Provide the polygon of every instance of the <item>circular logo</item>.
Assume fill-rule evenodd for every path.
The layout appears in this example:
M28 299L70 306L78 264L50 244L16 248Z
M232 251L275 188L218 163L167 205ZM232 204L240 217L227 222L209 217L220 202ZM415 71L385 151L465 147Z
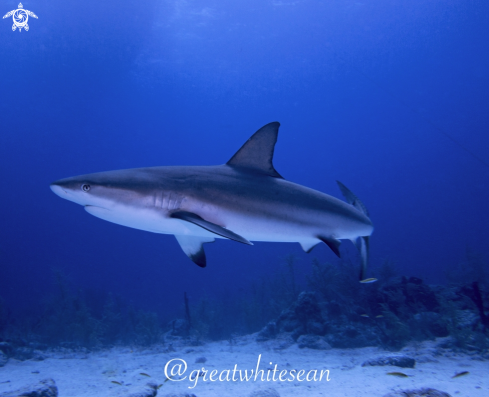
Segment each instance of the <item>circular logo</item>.
M18 27L22 27L26 25L27 24L28 16L25 10L21 9L17 9L14 14L13 16L14 22Z

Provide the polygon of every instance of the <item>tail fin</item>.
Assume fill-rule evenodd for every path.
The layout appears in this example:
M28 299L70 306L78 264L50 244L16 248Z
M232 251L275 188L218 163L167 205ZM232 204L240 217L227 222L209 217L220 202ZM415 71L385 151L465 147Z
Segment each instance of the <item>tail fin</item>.
M360 281L365 279L368 260L369 250L369 236L360 236L355 240L351 240L357 248L360 254L361 258ZM347 202L368 217L370 216L367 209L365 206L356 195L351 192L345 185L338 181L336 181L341 191Z
M357 240L355 244L360 254L361 258L361 263L360 274L359 276L361 281L365 280L368 260L369 250L369 236L362 236L357 238Z
M336 181L341 191L347 202L353 206L368 217L369 217L369 215L368 211L365 206L356 195L351 192L346 186L339 181Z

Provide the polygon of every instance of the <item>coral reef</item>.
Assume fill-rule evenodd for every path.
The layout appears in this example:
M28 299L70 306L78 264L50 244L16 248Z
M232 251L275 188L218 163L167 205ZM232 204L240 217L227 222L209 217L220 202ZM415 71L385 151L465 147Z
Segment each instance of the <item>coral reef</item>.
M313 260L311 276L307 278L310 291L303 291L295 301L286 308L272 321L265 325L257 335L257 341L262 342L276 338L284 333L290 335L301 347L318 348L330 346L340 348L374 346L380 346L388 350L400 350L409 342L425 340L450 336L451 348L456 349L487 351L489 344L485 303L488 299L488 294L479 288L479 283L475 282L468 285L434 286L425 284L423 280L417 277L395 276L396 272L391 261L385 261L379 272L385 275L385 279L359 289L350 263L344 262L338 266Z
M464 265L470 275L478 279L465 283L466 276L448 285L428 285L419 277L399 276L394 263L386 259L375 271L382 277L377 283L359 285L355 265L348 261L342 261L337 264L322 263L314 258L305 283L296 278L296 259L293 255L284 258L282 269L273 276L254 281L247 290L236 293L224 292L218 296L205 295L199 300L192 302L184 292L179 316L165 323L154 313L139 310L121 298L108 293L76 289L61 272L54 272L54 287L51 295L42 302L32 316L15 320L0 298L0 367L10 358L21 360L43 360L46 348L67 349L83 354L86 350L119 345L144 346L166 343L166 351L172 351L174 345L198 346L213 340L228 340L232 349L237 336L256 333L257 342L275 341L274 345L286 347L295 342L299 348L325 350L332 348L347 348L379 346L387 350L399 351L408 344L444 337L444 349L460 350L487 353L489 349L488 274L478 256L470 254Z
M53 293L39 307L38 314L34 317L23 319L21 326L13 322L5 327L0 335L0 351L8 357L12 357L18 360L43 360L42 351L50 347L59 347L72 349L93 348L118 344L132 344L146 346L160 342L162 334L162 327L156 314L137 310L129 304L125 304L122 299L106 294L102 302L98 293L95 298L90 295L90 291L75 290L61 272L54 272L55 280Z

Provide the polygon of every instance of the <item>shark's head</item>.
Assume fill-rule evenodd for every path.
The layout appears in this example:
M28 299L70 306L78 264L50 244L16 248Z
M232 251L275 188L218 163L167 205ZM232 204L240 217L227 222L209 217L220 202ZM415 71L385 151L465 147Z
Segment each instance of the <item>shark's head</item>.
M108 210L113 210L116 205L126 205L135 201L141 193L140 189L136 189L138 182L134 183L134 172L130 176L127 170L120 170L83 175L62 179L52 183L50 187L53 192L62 198L84 206L86 210L90 212L96 208L102 208Z
M90 177L92 175L85 175L87 176L74 177L62 179L52 183L50 187L53 192L62 198L76 203L85 206L89 205L102 206L106 204L104 198L103 190L105 190L104 186L97 183Z
M110 222L139 229L154 231L158 230L149 222L154 219L145 217L146 212L154 208L155 202L154 188L161 182L153 179L148 169L128 169L83 175L59 180L50 185L52 191L60 197L78 204L82 205L89 214ZM164 214L163 208L159 208L158 214Z

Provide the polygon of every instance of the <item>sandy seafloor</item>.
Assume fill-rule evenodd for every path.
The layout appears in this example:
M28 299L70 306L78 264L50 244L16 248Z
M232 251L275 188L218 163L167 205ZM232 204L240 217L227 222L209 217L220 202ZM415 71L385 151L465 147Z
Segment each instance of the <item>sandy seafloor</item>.
M407 347L395 353L372 347L367 348L322 350L300 349L295 345L279 350L277 341L261 343L255 342L253 336L238 338L232 345L229 341L209 343L198 347L176 346L174 352L168 352L168 345L146 349L122 347L88 353L58 352L47 353L47 358L42 361L19 361L11 359L0 370L0 392L12 391L45 378L53 378L58 386L60 396L122 396L142 390L150 380L163 385L158 391L158 397L171 393L185 393L194 394L198 397L217 396L247 396L255 390L273 387L282 397L299 396L383 396L389 392L427 387L446 392L452 396L489 397L489 362L477 354L456 353L437 348L437 341L424 342ZM188 365L186 375L193 370L201 369L222 371L228 369L232 370L237 363L239 369L254 369L261 353L261 369L273 368L277 364L277 370L329 370L329 380L315 381L213 381L199 379L196 387L189 389L194 383L187 380L163 382L165 378L164 367L170 359L183 359ZM415 369L386 366L361 366L367 360L380 355L405 354L416 359ZM408 378L399 378L386 373L396 371L408 374ZM453 374L469 370L468 375L452 379ZM208 360L204 363L194 363L200 356ZM143 376L139 373L146 373L152 377ZM121 382L122 386L111 382Z

